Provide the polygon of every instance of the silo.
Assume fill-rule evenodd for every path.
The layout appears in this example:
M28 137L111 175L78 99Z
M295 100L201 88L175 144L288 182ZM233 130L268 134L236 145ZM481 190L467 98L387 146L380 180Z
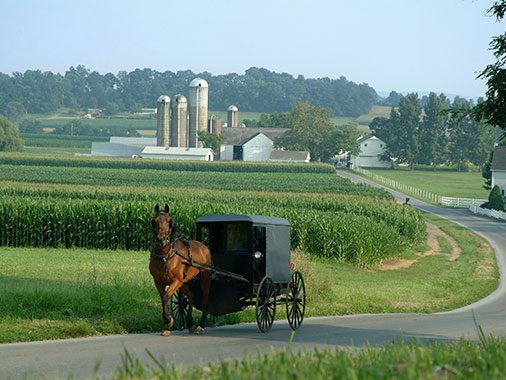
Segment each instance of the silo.
M188 133L187 116L188 106L186 97L178 94L175 97L172 103L172 107L171 114L172 118L171 123L171 146L178 147L188 147Z
M227 112L227 126L230 127L237 128L238 126L238 108L234 105L232 105L228 107Z
M157 146L164 146L168 148L170 145L170 97L166 95L163 95L158 98L157 117Z
M207 131L208 115L208 83L204 80L200 78L196 78L189 85L189 129L188 133L189 135L189 147L202 147L202 144L198 142L197 131Z
M210 120L210 130L209 132L215 135L219 135L221 134L221 130L222 124L220 119L212 118L214 119Z

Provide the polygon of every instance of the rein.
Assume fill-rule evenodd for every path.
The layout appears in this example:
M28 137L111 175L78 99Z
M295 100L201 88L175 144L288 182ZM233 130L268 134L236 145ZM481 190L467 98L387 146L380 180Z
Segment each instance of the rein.
M166 262L176 255L184 259L186 264L193 267L193 259L191 254L189 242L180 238L176 238L172 243L168 255L162 255L155 253L155 249L153 249L150 256L150 260L157 259L161 259ZM177 246L178 240L187 248L188 252L188 257L178 251ZM168 245L169 241L167 237L167 243L162 244L162 248ZM164 240L165 243L165 237Z

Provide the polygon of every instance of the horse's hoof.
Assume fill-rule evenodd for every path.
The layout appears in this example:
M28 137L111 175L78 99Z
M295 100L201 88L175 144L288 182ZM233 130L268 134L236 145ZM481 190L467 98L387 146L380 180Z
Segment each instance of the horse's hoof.
M169 336L171 333L171 331L169 330L163 330L161 334L161 336Z
M203 330L205 329L199 326L198 326L194 328L193 334L198 335L199 335L203 334L205 330Z
M175 319L172 317L171 317L168 323L165 324L164 329L168 330L172 330L172 328L175 322Z

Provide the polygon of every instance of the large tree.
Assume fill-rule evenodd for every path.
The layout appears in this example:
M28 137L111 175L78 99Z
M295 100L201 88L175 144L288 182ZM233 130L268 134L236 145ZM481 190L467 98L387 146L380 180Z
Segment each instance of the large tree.
M447 137L446 130L447 114L443 112L445 108L446 98L443 94L437 95L431 92L427 98L423 109L424 113L420 127L420 150L418 159L418 163L436 166L444 163L447 158Z
M21 151L23 148L23 142L19 134L18 128L15 124L5 117L0 116L0 151Z
M493 37L489 45L495 56L496 60L494 63L488 65L477 77L486 80L487 87L486 100L479 104L475 109L476 115L490 125L499 127L506 131L506 32L498 36ZM506 13L506 0L500 0L495 2L488 11L489 14L495 17L498 22L502 20Z

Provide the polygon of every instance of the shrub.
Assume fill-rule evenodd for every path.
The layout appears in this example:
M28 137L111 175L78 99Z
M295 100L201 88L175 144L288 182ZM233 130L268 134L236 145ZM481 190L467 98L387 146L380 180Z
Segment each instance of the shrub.
M500 211L504 211L504 202L500 187L496 185L497 186L494 186L489 195L489 197L488 208Z

